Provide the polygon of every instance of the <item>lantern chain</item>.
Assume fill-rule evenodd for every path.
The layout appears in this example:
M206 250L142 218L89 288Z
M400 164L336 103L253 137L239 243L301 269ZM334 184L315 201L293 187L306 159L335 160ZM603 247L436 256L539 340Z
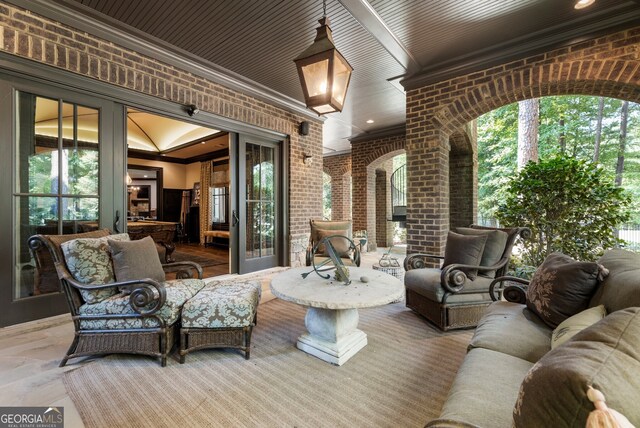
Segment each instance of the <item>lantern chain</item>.
M327 15L326 12L326 0L323 0L323 17L327 18L326 17Z

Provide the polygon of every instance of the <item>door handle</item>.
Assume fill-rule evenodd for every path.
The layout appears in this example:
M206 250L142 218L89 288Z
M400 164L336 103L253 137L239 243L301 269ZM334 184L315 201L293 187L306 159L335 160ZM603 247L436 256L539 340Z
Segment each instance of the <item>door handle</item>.
M233 210L232 213L232 226L235 227L239 222L239 218L236 212L236 210Z
M115 214L114 229L115 232L118 233L122 233L120 227L120 213L118 209Z

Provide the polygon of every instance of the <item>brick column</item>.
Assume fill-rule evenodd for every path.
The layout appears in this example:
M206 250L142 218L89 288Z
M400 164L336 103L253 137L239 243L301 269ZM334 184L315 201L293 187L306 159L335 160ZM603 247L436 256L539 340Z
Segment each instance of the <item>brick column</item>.
M332 220L351 220L351 154L344 154L342 155L327 156L323 158L323 171L331 177L331 198Z

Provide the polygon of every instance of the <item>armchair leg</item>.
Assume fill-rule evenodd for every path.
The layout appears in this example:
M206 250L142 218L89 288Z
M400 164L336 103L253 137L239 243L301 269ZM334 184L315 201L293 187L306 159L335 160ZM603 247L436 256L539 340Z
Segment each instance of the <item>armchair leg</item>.
M79 340L78 333L74 334L74 338L72 343L69 348L65 356L61 361L61 362L58 367L64 367L67 363L71 355L75 353Z

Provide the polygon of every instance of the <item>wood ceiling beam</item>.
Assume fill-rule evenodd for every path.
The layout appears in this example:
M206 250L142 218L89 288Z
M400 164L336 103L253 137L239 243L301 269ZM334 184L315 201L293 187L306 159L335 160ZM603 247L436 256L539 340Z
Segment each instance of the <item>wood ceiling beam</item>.
M364 29L371 34L371 35L409 74L419 71L422 67L413 55L390 29L380 16L366 0L338 0L343 6Z

